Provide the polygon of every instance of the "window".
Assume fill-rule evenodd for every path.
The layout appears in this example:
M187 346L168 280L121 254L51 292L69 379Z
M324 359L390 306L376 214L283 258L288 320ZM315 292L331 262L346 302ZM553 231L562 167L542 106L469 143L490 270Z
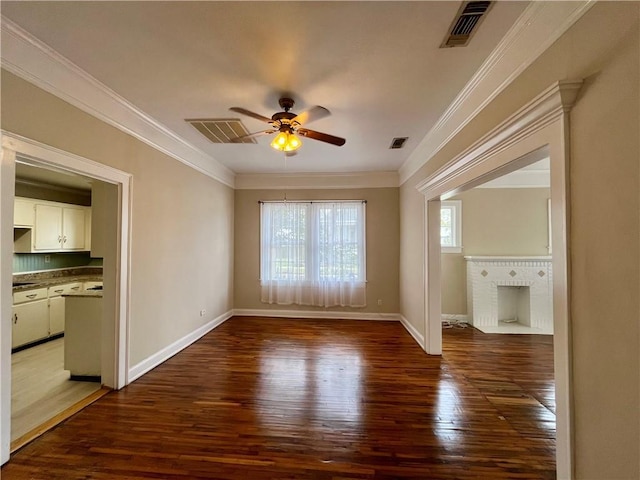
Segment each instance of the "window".
M365 306L365 205L364 201L306 202L287 202L261 202L261 259L260 266L262 301L268 303L326 306Z
M441 228L441 249L443 253L462 253L462 202L459 200L454 200L450 201L441 201L441 216L440 220Z

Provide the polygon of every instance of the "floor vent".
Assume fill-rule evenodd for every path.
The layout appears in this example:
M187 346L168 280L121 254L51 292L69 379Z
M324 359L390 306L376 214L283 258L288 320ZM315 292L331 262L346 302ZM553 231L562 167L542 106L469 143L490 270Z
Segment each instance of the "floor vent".
M439 48L461 47L467 45L484 17L491 7L494 2L490 1L468 1L463 3L452 23L443 43Z
M405 143L408 139L408 137L397 137L395 138L394 138L389 148L392 149L399 149L403 147Z
M249 133L246 128L239 119L186 119L185 121L189 123L210 141L213 143L257 143L254 138L247 138L239 140L234 139Z

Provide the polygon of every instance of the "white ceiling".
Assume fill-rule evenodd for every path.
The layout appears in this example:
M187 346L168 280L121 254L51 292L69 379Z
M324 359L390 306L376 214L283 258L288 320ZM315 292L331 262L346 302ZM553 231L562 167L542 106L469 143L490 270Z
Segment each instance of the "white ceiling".
M467 47L447 49L438 48L462 2L409 1L405 2L205 2L2 2L2 15L19 25L174 133L237 173L396 171L403 164L530 2L496 2ZM279 109L277 99L286 92L296 100L295 113L317 104L330 109L332 116L309 124L309 128L347 138L346 146L338 147L306 139L298 155L286 160L267 145L272 137L262 137L257 144L212 144L183 120L187 118L241 118L227 109L237 105L269 117ZM264 130L265 124L248 117L241 119L250 132ZM393 137L410 137L402 150L388 149Z

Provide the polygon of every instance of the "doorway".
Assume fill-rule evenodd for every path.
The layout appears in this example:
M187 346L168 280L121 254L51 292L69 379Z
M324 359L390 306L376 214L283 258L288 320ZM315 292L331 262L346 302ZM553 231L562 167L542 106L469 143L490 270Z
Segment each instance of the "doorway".
M14 238L18 238L13 259L14 282L25 285L14 287L14 324L12 328L11 450L14 451L107 392L108 388L101 388L100 347L101 341L99 328L103 304L103 282L102 269L104 257L108 260L116 253L114 248L105 249L104 239L110 238L109 245L115 245L116 223L108 220L117 218L115 205L106 203L108 189L118 189L113 185L98 180L43 166L35 161L21 159L19 154L16 159L15 199L25 218L14 217ZM33 246L43 239L38 235L43 221L50 218L42 214L43 210L55 219L59 211L75 215L68 219L63 215L63 229L70 234L80 233L73 249L39 252ZM47 289L47 298L17 303L25 295L41 294L43 288ZM44 325L45 331L28 336L30 322ZM71 335L64 324L73 319ZM33 228L34 213L40 224ZM24 338L19 341L17 332L21 332ZM113 305L106 309L113 312Z
M441 168L416 186L425 197L425 253L425 350L431 354L442 354L441 303L440 226L441 196L457 194L546 157L550 157L551 191L551 219L553 262L554 374L555 382L557 442L556 447L557 477L571 478L573 470L573 427L572 423L570 350L569 257L567 249L570 233L568 192L569 166L569 122L568 113L575 101L582 81L560 81L551 86Z
M42 167L61 171L94 179L108 185L106 197L115 227L112 232L112 238L105 237L106 252L103 265L104 301L103 319L100 331L101 345L101 383L109 388L120 389L128 383L128 327L129 267L131 179L129 174L26 138L4 133L2 137L2 147L0 183L0 209L2 213L0 236L0 309L3 318L10 318L12 305L13 245L13 207L15 192L16 159ZM8 462L10 451L11 410L11 324L4 321L0 327L0 428L2 434L0 448L1 463Z

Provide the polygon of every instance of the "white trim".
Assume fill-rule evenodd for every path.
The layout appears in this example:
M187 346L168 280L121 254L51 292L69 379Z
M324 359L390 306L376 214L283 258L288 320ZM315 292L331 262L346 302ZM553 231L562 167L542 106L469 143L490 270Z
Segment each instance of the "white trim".
M128 376L129 382L132 382L139 378L181 351L195 342L233 316L233 311L230 310L214 319L150 356L129 369Z
M440 243L440 224L441 202L439 198L429 199L425 196L424 223L424 257L425 261L424 268L425 289L424 300L425 324L425 342L424 347L426 352L431 355L442 355L442 329L441 322L429 321L441 316L441 263L442 255Z
M397 172L356 172L352 173L334 173L280 174L236 174L235 189L303 189L307 190L314 189L343 189L399 187L399 177Z
M0 320L0 372L0 464L4 464L9 460L10 452L11 412L11 384L12 380L11 369L11 341L12 327L10 321L13 301L11 285L12 277L14 195L15 179L15 151L2 148L0 152L0 216L1 220L0 225Z
M556 473L558 478L574 478L574 442L571 323L570 294L570 258L568 250L570 230L569 173L570 160L569 111L576 98L581 82L557 82L470 148L456 157L416 187L425 195L425 200L437 199L448 192L460 192L472 187L488 177L494 178L534 162L541 152L549 156L551 172L553 271L554 361L554 374L556 389ZM426 328L440 326L442 314L426 311ZM439 239L439 230L427 229L424 241L426 250L429 244ZM427 297L438 295L441 281L425 285ZM425 268L433 258L431 249L425 263Z
M431 197L442 195L452 189L448 185L452 183L464 186L466 177L470 181L478 178L474 172L469 178L468 172L476 166L481 164L524 139L533 135L562 116L564 112L572 106L582 85L582 80L556 82L469 147L448 162L442 167L415 186L422 193L428 192ZM526 156L527 163L533 163L548 155L547 150L541 149Z
M7 18L2 15L1 19L2 49L0 53L3 68L99 119L134 137L150 146L192 168L233 188L235 175L231 170L203 151L189 143L83 70L53 49Z
M424 336L409 322L407 318L400 314L400 321L404 327L407 331L423 350L425 343Z
M396 313L357 312L346 311L308 310L287 310L283 309L279 310L273 309L233 309L233 316L246 316L267 317L288 318L311 319L332 319L355 320L397 321L400 321L400 314Z
M592 0L567 2L531 2L482 65L405 162L399 170L401 185L405 182L437 153L501 92L508 86L573 24L596 3Z

